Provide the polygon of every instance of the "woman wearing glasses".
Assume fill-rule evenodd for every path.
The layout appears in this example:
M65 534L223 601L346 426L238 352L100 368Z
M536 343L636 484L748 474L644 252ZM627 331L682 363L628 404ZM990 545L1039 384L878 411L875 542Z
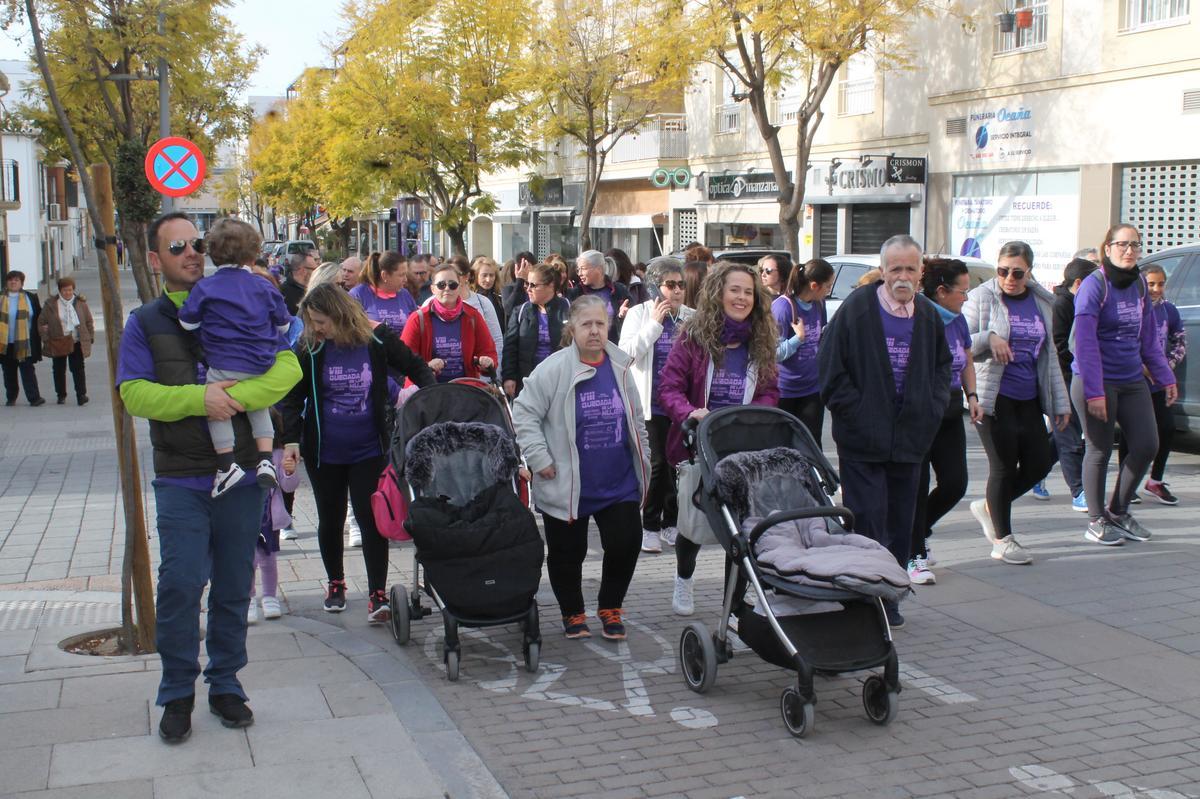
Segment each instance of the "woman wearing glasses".
M757 268L763 285L773 298L781 295L788 284L792 268L791 262L785 258L773 255L765 255L757 263Z
M525 280L527 302L513 309L503 341L502 373L504 390L509 397L515 397L519 394L524 382L539 364L562 346L562 332L567 322L570 303L558 295L559 275L555 267L543 261L530 269Z
M642 510L642 552L661 553L663 543L675 545L678 506L675 500L675 472L666 455L666 439L672 423L658 401L658 384L679 327L692 315L693 310L683 305L685 287L682 262L670 257L659 257L651 261L647 269L646 283L655 299L633 307L629 312L622 328L619 347L633 359L631 371L640 396L650 445L651 472L645 505Z
M1110 547L1129 541L1147 541L1152 534L1128 513L1128 506L1157 451L1158 440L1153 403L1144 374L1164 390L1168 407L1177 399L1176 380L1167 362L1145 281L1136 268L1142 246L1138 229L1128 224L1117 224L1106 233L1101 250L1101 267L1083 280L1075 296L1074 353L1071 398L1083 424L1086 445L1083 467L1083 481L1090 519L1084 539ZM1113 495L1105 508L1106 473L1116 424L1120 425L1129 449L1121 464Z
M961 416L965 390L972 422L977 423L984 417L976 391L975 371L971 356L971 335L961 311L968 294L969 274L966 265L960 259L926 258L922 278L923 294L934 302L945 325L946 340L952 356L950 397L947 407L928 454L921 466L908 569L913 584L932 584L937 580L929 567L927 539L936 523L955 507L966 493L968 480L965 431ZM937 479L936 487L929 492L931 468Z
M819 257L791 270L784 294L772 301L771 312L779 329L779 342L776 352L779 368L780 408L790 413L803 423L820 447L825 408L820 399L817 354L822 332L828 321L824 300L832 289L835 273L831 264Z
M984 417L978 423L979 434L990 464L985 498L971 503L971 509L992 547L991 557L1008 564L1023 565L1033 562L1029 552L1017 541L1011 530L1011 504L1045 477L1054 462L1042 414L1052 416L1057 430L1062 430L1070 420L1070 405L1055 350L1050 341L1053 322L1054 296L1031 277L1034 255L1028 244L1016 240L1003 245L998 256L997 276L970 292L962 311L972 338L972 352L976 359L978 401Z
M441 384L462 377L478 378L480 374L496 366L496 346L483 316L473 307L464 302L459 294L460 282L457 270L452 264L446 263L436 267L431 280L433 296L431 301L409 316L401 337L405 344L424 359ZM406 380L406 387L413 384L411 380Z

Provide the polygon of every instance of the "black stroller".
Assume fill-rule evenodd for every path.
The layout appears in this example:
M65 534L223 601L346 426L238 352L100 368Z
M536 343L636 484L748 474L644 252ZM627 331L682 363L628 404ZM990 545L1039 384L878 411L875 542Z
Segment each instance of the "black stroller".
M780 709L787 729L796 737L804 737L814 724L814 673L833 674L883 667L883 675L871 674L864 683L862 697L867 716L876 724L888 724L897 712L900 687L897 657L881 599L836 582L801 584L764 570L756 555L756 546L765 532L786 522L824 517L830 533L846 532L853 528L853 514L846 508L833 506L828 498L838 487L838 476L805 427L791 415L775 408L753 406L721 409L706 416L698 425L685 427L685 435L700 467L700 486L694 498L726 552L726 583L722 611L715 636L700 621L689 624L682 633L679 648L680 668L689 689L704 694L715 682L717 666L733 657L730 616L737 620L736 634L765 661L797 672L796 685L783 690ZM810 612L784 616L771 608L773 604L812 604ZM742 525L749 517L764 517L746 534ZM752 586L755 605L747 603L747 584Z
M425 593L442 613L445 631L443 655L449 681L458 679L460 654L459 627L488 627L519 623L523 634L522 649L527 671L537 671L541 642L536 597L545 550L533 516L520 497L517 475L520 461L508 407L474 380L429 386L415 393L402 408L395 423L389 454L393 468L407 486L410 504L405 526L416 546L412 595L401 584L391 588L392 633L401 646L409 641L411 621L430 615L433 609L421 606L421 593Z

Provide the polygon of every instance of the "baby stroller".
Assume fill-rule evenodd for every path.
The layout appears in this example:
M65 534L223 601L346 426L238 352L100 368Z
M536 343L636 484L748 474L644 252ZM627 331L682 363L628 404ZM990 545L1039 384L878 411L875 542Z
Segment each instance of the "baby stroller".
M459 627L487 627L519 623L522 633L522 649L527 670L534 673L538 667L541 641L536 597L545 550L533 516L518 494L517 474L520 463L513 427L506 406L474 380L429 386L416 392L400 410L394 429L388 458L408 488L409 506L405 527L416 546L412 594L399 584L391 588L392 633L401 646L409 641L411 622L432 614L432 609L421 606L421 594L425 593L442 613L445 632L443 655L449 681L458 680L460 655Z
M907 575L886 550L863 536L843 535L853 527L853 514L846 508L832 506L828 498L837 488L839 478L804 426L789 414L774 408L753 406L722 409L685 428L685 439L699 462L701 481L694 498L726 552L726 583L722 611L715 636L700 621L689 624L682 633L678 650L681 670L688 688L702 694L714 684L718 665L734 656L728 633L732 629L761 659L797 673L796 683L783 691L780 704L783 720L791 735L804 737L814 722L814 673L833 674L883 667L883 675L871 674L864 683L862 697L867 716L878 725L888 724L897 712L899 690L898 663L881 597L896 598L909 591ZM764 534L782 535L789 524L796 529L820 527L821 531L809 531L852 561L863 560L856 553L876 550L866 574L824 571L809 557L808 567L793 571L779 563L769 568L759 557ZM798 548L800 561L821 550ZM753 588L754 605L747 603L747 584ZM877 580L881 572L892 581Z

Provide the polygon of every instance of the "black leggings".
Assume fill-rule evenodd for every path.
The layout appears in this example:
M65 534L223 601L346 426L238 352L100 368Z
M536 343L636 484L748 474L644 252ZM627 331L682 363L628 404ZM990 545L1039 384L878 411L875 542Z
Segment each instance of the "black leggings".
M641 533L638 502L618 502L592 514L599 530L603 551L602 569L597 609L614 609L621 608L636 567L641 543ZM582 566L588 551L588 515L568 523L543 512L547 551L547 573L561 613L565 617L583 613L585 609L582 587Z
M651 472L645 505L642 511L642 526L644 530L657 532L665 528L675 527L677 522L678 508L676 493L676 473L666 457L666 441L671 422L669 417L654 415L646 423L651 455Z
M825 409L818 392L804 397L795 397L779 398L778 407L792 415L804 424L814 438L818 448L822 448L822 432Z
M380 455L352 464L318 464L312 459L306 459L305 464L313 492L318 518L318 542L328 580L344 580L343 547L343 531L346 515L348 493L354 514L362 533L362 551L366 567L369 593L386 589L388 562L388 541L378 533L371 507L371 498L385 464L385 456Z
M979 434L989 461L989 473L986 491L987 505L997 540L1011 535L1011 504L1047 475L1053 463L1050 443L1039 399L1017 400L998 394L993 414L984 416L979 426Z
M1164 388L1150 393L1153 406L1159 441L1158 449L1151 466L1150 479L1160 483L1165 473L1166 463L1170 453L1175 432L1173 416L1166 402L1166 393ZM1123 464L1129 450L1123 429L1119 447L1119 463Z
M928 455L921 465L910 552L914 558L927 556L926 541L936 523L954 508L965 495L968 484L965 431L962 415L962 391L952 391L949 405L936 434ZM929 491L931 468L937 479L936 487Z
M1153 405L1147 384L1144 380L1128 383L1104 383L1107 421L1101 421L1088 413L1082 378L1075 374L1070 392L1073 404L1083 423L1086 445L1083 467L1083 480L1089 518L1095 521L1105 514L1105 482L1114 439L1114 428L1118 423L1129 448L1118 472L1118 476L1108 508L1116 516L1127 512L1129 503L1141 480L1159 448Z

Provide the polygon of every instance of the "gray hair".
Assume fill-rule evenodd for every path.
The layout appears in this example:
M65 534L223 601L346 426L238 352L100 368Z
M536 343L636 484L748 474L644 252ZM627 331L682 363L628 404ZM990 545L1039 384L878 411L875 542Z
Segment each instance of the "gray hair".
M305 250L293 253L288 256L289 269L293 270L297 269L303 265L310 255L315 257L315 250Z
M585 294L570 303L567 322L563 327L561 345L567 348L574 340L574 325L580 315L587 310L595 308L603 311L607 320L608 307L600 297L593 294Z
M883 244L880 251L880 263L881 269L886 270L887 266L887 255L889 250L894 249L913 249L917 250L918 254L923 254L923 247L916 239L909 235L905 234L896 234L887 239Z
M684 274L684 263L678 259L668 256L659 256L654 258L647 264L645 278L646 282L656 287L660 287L665 275L672 273Z
M336 284L341 269L340 265L334 262L323 262L311 275L305 291L306 297L317 287L327 283L332 283ZM292 257L296 257L294 253Z
M599 250L587 250L580 254L576 259L576 267L578 268L584 265L598 267L605 270L608 275L608 269L605 256Z
M1099 253L1098 249L1094 247L1089 247L1081 249L1075 253L1073 257L1079 259L1089 259L1089 256L1097 256L1098 258Z

